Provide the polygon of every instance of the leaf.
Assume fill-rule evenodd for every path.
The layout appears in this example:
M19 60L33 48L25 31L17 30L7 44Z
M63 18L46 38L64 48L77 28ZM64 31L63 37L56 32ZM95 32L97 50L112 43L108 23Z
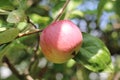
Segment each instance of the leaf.
M102 72L100 71L112 72L113 68L111 61L111 56L109 51L103 42L99 39L86 33L83 33L83 43L81 48L80 49L80 53L77 54L74 59L79 63L81 64L88 69L95 72Z
M19 1L19 9L24 10L25 10L29 7L30 7L32 3L30 3L28 4L29 1L27 0L23 0Z
M0 50L0 62L5 53L9 51L11 44L7 44L3 45L2 50Z
M8 51L4 53L7 57L7 59L8 57L10 61L11 59L11 63L16 64L20 64L20 62L24 60L24 62L26 58L27 59L29 55L28 56L27 47L18 40L17 40L13 42L12 42L11 46L10 46ZM31 50L32 50L32 49L31 48ZM29 51L30 51L30 50L29 49Z
M108 0L100 0L100 1L97 8L98 12L97 14L98 20L98 22L99 24L99 20L102 13L104 7Z
M8 11L1 9L0 10L0 15L4 15L9 14L9 11Z
M14 7L11 2L10 0L0 0L0 9L9 10L13 10L14 8Z
M66 2L61 0L55 4L54 8L52 8L51 12L52 14L51 13L52 18L54 18L58 15L62 8L65 3Z
M7 22L12 23L17 23L21 21L24 21L25 17L24 11L20 10L12 10L14 11L10 12L7 18Z
M116 13L120 16L120 0L116 0L114 4L114 8Z
M76 10L72 11L70 14L69 12L69 17L72 18L79 17L83 17L84 16L83 12L82 12L79 10Z
M33 14L30 16L30 20L31 19L36 23L41 25L41 28L43 26L47 26L50 21L50 18L46 16L42 16L37 14Z
M16 28L13 28L9 29L0 33L0 44L7 43L13 40L18 36L19 32L20 31Z
M79 6L82 1L80 0L70 0L69 5L68 3L67 10L69 11L73 10Z

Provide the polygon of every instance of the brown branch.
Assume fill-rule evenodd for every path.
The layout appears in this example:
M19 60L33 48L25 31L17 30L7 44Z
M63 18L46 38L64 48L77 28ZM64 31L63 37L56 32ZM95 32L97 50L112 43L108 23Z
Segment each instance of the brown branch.
M14 66L5 55L3 58L3 62L5 62L8 66L11 71L12 71L15 76L21 80L35 80L27 73L29 72L22 74L20 74Z
M38 74L39 77L37 77L41 80L44 75L48 69L47 64L45 67L41 69L41 70Z
M60 11L58 15L53 21L54 22L58 20L62 15L65 9L70 1L71 0L67 0L65 4L64 4L62 9Z
M19 78L21 80L25 80L23 76L19 74L19 73L16 69L13 64L11 64L9 60L5 55L3 58L3 62L4 62L8 65L9 69L13 72L13 74Z
M117 72L114 76L113 80L119 80L120 78L120 72Z
M29 35L37 33L44 31L42 30L36 29L35 31L26 33L21 33L16 37L18 38Z

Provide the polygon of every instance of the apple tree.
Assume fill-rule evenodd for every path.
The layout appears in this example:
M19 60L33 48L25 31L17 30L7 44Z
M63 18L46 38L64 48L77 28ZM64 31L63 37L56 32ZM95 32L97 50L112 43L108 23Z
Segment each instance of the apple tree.
M120 79L119 75L120 65L120 61L119 63L120 57L120 22L119 24L120 16L120 11L119 13L120 7L120 0L0 0L0 80L58 80L104 80L111 80L115 79L116 80ZM103 77L104 74L107 77Z

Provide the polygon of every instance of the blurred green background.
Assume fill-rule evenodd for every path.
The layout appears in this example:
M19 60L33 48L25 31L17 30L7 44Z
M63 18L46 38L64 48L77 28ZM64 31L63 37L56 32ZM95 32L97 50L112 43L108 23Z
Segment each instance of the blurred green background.
M27 71L27 68L30 72L30 75L37 80L119 80L120 78L120 0L70 0L70 1L61 18L62 19L68 19L74 22L80 28L82 32L86 32L91 34L91 35L99 37L106 45L110 51L113 64L114 64L115 69L114 73L107 73L103 72L99 73L92 72L86 69L79 64L78 64L74 61L72 59L67 62L63 64L55 64L48 61L43 55L40 48L36 47L38 43L38 34L34 34L17 39L12 42L5 51L5 54L9 60L19 72L21 74L26 71ZM29 16L30 20L35 24L38 29L42 29L44 28L54 20L57 16L60 10L63 6L66 1L67 0L0 0L0 32L10 28L17 28L19 29L21 33L32 31L34 30L34 29L33 25L29 23L29 25L25 20L26 16ZM19 80L19 78L14 74L13 73L4 62L4 60L0 60L0 80ZM2 51L2 48L6 45L0 45L0 51ZM34 55L37 54L37 56ZM31 62L33 61L34 63Z

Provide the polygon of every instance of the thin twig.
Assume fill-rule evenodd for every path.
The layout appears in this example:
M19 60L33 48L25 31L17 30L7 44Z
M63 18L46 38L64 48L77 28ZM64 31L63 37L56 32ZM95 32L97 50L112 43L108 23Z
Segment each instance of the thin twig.
M38 27L32 22L28 16L27 17L27 22L33 25L35 29L36 28Z
M44 31L42 30L36 29L35 31L26 33L22 33L17 36L17 38L22 38L20 37L26 36L37 33Z
M58 20L59 20L67 6L70 1L71 0L67 0L65 4L64 4L62 9L60 11L58 15L53 21L54 22Z
M39 48L39 40L40 42L39 38L39 34L37 34L37 42L34 49L34 54L32 58L31 59L30 65L28 69L29 73L31 69L31 68L34 63L38 58L37 56L37 52ZM34 25L35 24L31 22L29 17L27 17L27 22L33 25L35 29L37 29L37 26ZM43 31L41 30L40 30L41 33ZM37 31L39 32L39 30Z
M42 32L44 30L37 29L37 26L32 22L31 22L29 17L27 15L27 22L33 25L36 30L32 32L22 33L17 36L17 38L18 38L29 35L36 33Z

